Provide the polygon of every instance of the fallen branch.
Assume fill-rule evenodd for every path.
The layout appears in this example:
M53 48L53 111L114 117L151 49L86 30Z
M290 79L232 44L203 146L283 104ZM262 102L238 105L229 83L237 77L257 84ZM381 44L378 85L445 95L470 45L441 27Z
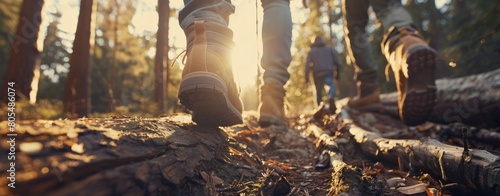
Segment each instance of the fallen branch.
M340 195L344 194L351 195L362 195L362 192L358 189L362 182L360 169L345 163L335 140L335 138L327 134L319 127L311 123L305 131L311 134L318 139L317 146L323 151L321 156L329 156L329 163L333 170L332 179L332 188L330 193L333 195Z
M349 131L364 153L374 158L390 162L392 164L398 164L398 159L409 169L417 169L440 177L447 182L454 182L459 183L488 194L496 195L500 195L500 158L484 150L471 149L465 152L463 148L444 144L432 139L414 140L387 139L376 133L365 130L353 124L352 124ZM341 115L345 119L350 119L346 111L342 111Z

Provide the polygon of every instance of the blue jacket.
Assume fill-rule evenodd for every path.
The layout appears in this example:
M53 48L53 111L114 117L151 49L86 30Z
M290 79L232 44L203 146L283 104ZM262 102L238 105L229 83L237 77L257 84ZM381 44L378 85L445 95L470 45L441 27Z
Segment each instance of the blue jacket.
M305 71L305 76L306 82L310 81L308 76L312 69L313 77L335 76L337 80L339 75L340 69L340 65L339 60L337 55L332 48L328 47L320 37L317 37L312 45L311 44L311 49L308 55L306 60ZM334 70L337 71L334 76Z

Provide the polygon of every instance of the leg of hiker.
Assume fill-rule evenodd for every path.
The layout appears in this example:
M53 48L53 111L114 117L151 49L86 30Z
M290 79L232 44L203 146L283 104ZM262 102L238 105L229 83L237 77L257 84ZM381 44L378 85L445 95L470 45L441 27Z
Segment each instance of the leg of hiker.
M274 124L279 125L288 125L288 121L284 109L284 103L285 91L284 86L287 82L290 76L287 69L291 61L291 55L290 51L292 31L292 23L289 2L288 0L261 0L262 6L264 11L264 15L262 29L263 55L261 61L262 66L264 70L263 77L263 83L261 87L259 111L259 124L264 127Z

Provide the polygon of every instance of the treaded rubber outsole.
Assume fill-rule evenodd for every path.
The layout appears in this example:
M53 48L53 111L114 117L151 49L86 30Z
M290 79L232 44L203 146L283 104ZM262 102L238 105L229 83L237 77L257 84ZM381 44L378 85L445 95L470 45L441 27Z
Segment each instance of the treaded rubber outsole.
M423 123L435 105L436 95L435 75L436 63L436 53L432 48L425 46L419 46L411 50L406 62L408 65L408 77L404 94L402 101L402 105L400 109L400 117L406 124L411 126Z
M203 72L205 73L195 73L186 75L181 82L178 98L180 99L181 104L193 112L192 120L200 125L211 126L229 126L242 123L241 113L232 105L228 98L227 87L219 77L214 74Z

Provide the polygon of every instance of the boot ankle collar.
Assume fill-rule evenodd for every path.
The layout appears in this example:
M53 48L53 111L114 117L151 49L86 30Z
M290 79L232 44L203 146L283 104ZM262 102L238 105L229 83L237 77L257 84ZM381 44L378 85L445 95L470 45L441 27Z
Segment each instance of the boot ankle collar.
M421 38L422 37L416 27L412 25L407 25L399 27L394 26L390 27L387 32L384 36L383 41L381 45L381 51L385 54L390 54L394 47L399 42L402 37L409 36L413 36Z
M416 27L413 25L404 25L406 26L401 26L399 27L395 26L391 26L387 31L383 38L382 47L383 47L390 41L393 42L392 40L397 39L398 39L403 36L408 35L415 35L420 37L420 34ZM383 50L385 48L383 48L381 49Z

